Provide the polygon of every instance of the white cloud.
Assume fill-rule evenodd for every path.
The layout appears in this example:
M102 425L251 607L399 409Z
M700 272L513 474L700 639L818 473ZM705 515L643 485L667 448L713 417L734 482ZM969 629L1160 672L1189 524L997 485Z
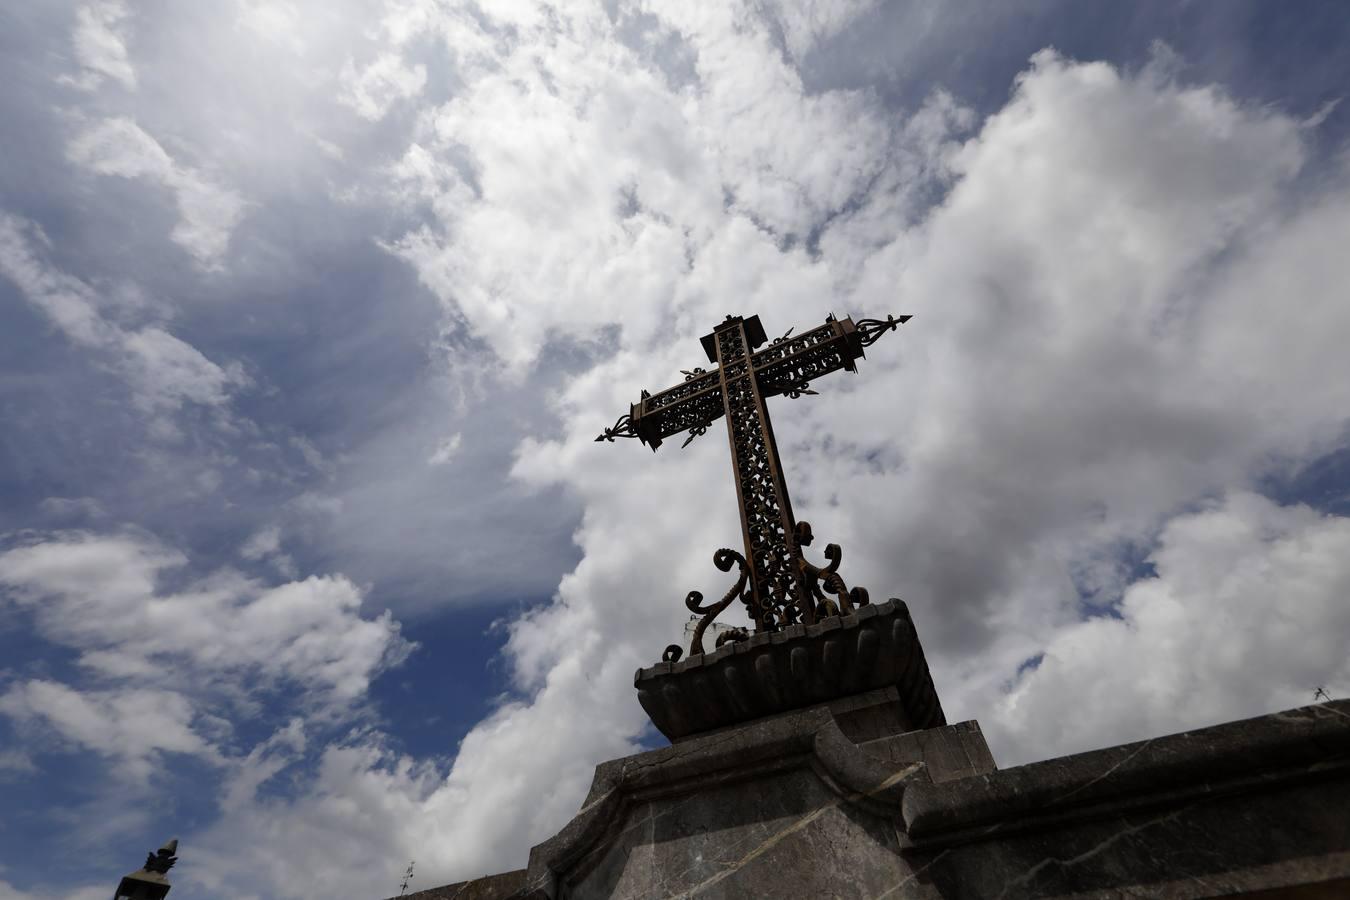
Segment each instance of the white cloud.
M387 896L394 893L398 873L407 862L401 854L411 828L433 826L419 811L418 800L436 781L434 771L383 750L378 740L362 737L324 749L314 777L306 781L302 795L291 801L255 797L252 782L270 777L293 758L295 750L280 740L246 764L221 819L196 839L192 878L210 895L236 895L243 887L241 879L261 897Z
M259 788L283 771L304 786L305 749L312 737L339 734L361 721L371 681L413 649L388 613L370 619L360 616L360 592L342 577L324 577L268 587L227 569L197 580L174 579L174 590L162 586L187 560L144 536L68 533L40 536L0 554L0 599L33 616L40 638L74 651L84 673L69 684L44 677L14 679L0 696L0 714L9 718L32 752L7 768L42 767L44 753L55 747L97 754L113 762L111 791L135 805L155 785L152 775L179 754L205 761L218 776L199 784L203 793L218 791L224 815L220 828L248 827L233 835L232 859L269 854L290 838L260 820L286 801L259 799ZM312 788L295 802L322 812L311 825L316 861L347 822L367 821L365 816L338 814L365 800L328 783L341 779L343 758L377 763L367 752L375 738L360 727L334 745L318 749L321 760ZM237 887L238 867L227 862L213 869L220 842L206 836L183 836L197 848L190 882L211 884L212 872L226 872ZM280 718L272 735L248 748L239 746L239 732ZM394 781L407 777L414 765L404 760L388 776ZM279 868L252 885L266 894L275 894L266 879L279 878ZM333 885L351 874L336 866ZM374 783L379 773L362 771L361 778ZM374 832L374 824L353 831Z
M214 182L204 173L176 162L156 140L131 119L116 117L101 120L85 128L71 140L67 147L67 155L71 162L98 174L130 178L147 178L171 190L175 196L180 218L171 233L171 238L192 256L199 266L209 271L222 268L231 233L243 214L246 205L237 193Z
M360 617L361 592L345 578L324 575L269 588L228 570L168 593L155 589L161 575L186 563L184 556L145 538L69 533L12 549L0 555L0 583L8 584L12 599L35 615L38 632L47 640L76 649L84 666L112 677L148 676L156 668L164 670L166 682L197 678L196 689L207 690L218 678L263 679L263 685L294 684L307 689L307 703L319 710L326 704L342 708L362 700L371 680L384 668L398 663L410 649L388 612L374 620Z
M105 315L103 298L92 286L57 269L46 260L46 238L35 226L14 216L0 213L0 272L14 283L29 302L45 314L72 342L105 353L106 363L125 379L137 403L146 412L158 415L175 411L187 402L216 407L227 405L232 390L248 382L239 365L220 366L205 357L196 348L152 324L136 328L124 327ZM131 153L111 163L127 170L154 163L154 158Z
M72 161L99 174L129 178L146 177L166 183L173 177L174 161L158 142L128 118L113 118L104 120L86 128L73 138L67 148L67 152Z
M1000 726L1004 691L1023 661L1049 646L1066 655L1083 627L1072 574L1092 571L1102 605L1119 598L1121 555L1200 497L1244 489L1274 458L1299 459L1330 449L1345 427L1350 368L1334 337L1347 333L1344 256L1327 250L1350 237L1350 194L1343 180L1316 201L1299 200L1294 185L1306 159L1300 123L1273 110L1242 107L1217 89L1178 85L1160 66L1132 75L1043 53L1023 75L1010 102L959 149L948 142L965 115L936 100L910 158L948 191L941 205L907 228L912 202L905 193L870 193L826 229L818 262L780 250L738 219L704 233L689 273L672 266L661 281L721 298L732 312L761 312L770 330L817 321L824 312L913 312L916 321L872 350L859 378L836 375L819 398L775 404L797 512L846 549L847 577L883 597L899 593L912 606L950 716L987 718L1003 764L1212 721L1236 710L1254 714L1303 699L1301 678L1334 679L1338 661L1263 673L1279 688L1254 696L1240 683L1220 683L1169 718L1088 716L1079 730ZM736 542L723 447L650 456L633 446L594 445L593 435L643 387L655 389L698 358L698 347L678 328L652 353L640 330L624 330L618 349L568 385L557 404L566 438L522 445L516 472L530 483L562 483L583 498L582 563L562 581L555 604L513 624L506 655L529 702L481 725L477 737L505 754L523 732L549 735L579 717L617 746L638 733L644 719L631 697L603 692L611 660L649 664L676 633L685 586L709 590L711 549ZM727 183L755 185L774 164L799 175L786 194L812 199L792 214L819 220L867 171L827 140L814 142L834 181L791 159L757 168L754 140L730 129L724 138L740 144L718 154ZM1340 582L1327 577L1291 617L1344 643L1350 624L1333 611ZM551 790L580 801L586 778L559 779L553 761L515 770L520 797ZM523 861L534 817L523 810L517 817L473 819L516 848L491 859ZM1281 282L1298 284L1297 313L1258 315ZM1140 640L1134 655L1115 656L1119 681L1143 677L1150 660ZM1207 670L1180 647L1172 655L1176 685L1192 683ZM1051 689L1033 706L1040 673L1027 679L1020 708L1057 716ZM699 74L736 64L733 49L700 49ZM1197 557L1191 564L1217 584L1227 573L1228 558ZM1261 639L1261 623L1250 616L1231 622L1243 647ZM785 104L795 95L786 81L763 88ZM490 797L500 784L487 774L469 790ZM859 99L833 98L815 108L846 110ZM1282 652L1297 653L1300 634L1291 629ZM1198 642L1206 626L1197 617L1188 633ZM864 106L851 118L880 119ZM758 194L754 209L778 209ZM532 308L529 290L515 308Z
M192 346L159 328L149 327L132 332L122 332L120 344L122 354L121 367L146 398L149 405L157 407L176 407L185 401L210 406L220 406L228 403L230 387L246 383L245 377L238 367L223 368L213 363Z
M127 32L125 21L130 15L125 3L120 0L96 0L77 8L76 23L72 38L76 58L83 71L79 76L62 78L66 82L85 90L96 89L106 78L115 81L130 91L137 87L136 71L130 60L126 46Z
M118 759L124 777L138 783L146 783L154 771L158 756L164 752L189 754L218 762L218 754L190 727L193 714L191 702L181 694L166 690L128 689L109 691L81 692L54 681L37 679L16 683L0 696L0 712L22 725L41 724L82 749Z
M474 47L473 59L459 70L466 83L449 102L425 113L406 155L393 169L395 198L434 212L434 220L392 244L448 308L516 374L533 364L549 339L603 340L607 329L620 326L626 347L668 350L670 338L693 339L721 317L729 295L747 302L817 298L831 287L829 273L797 254L779 253L779 242L804 242L815 225L847 208L878 182L899 200L911 197L924 179L925 162L947 137L945 129L914 130L879 113L874 99L859 91L808 95L765 29L734 10L671 7L660 10L659 30L690 44L698 89L673 89L664 75L619 42L602 10L573 10L537 20L521 15L514 41ZM425 27L449 30L459 21L450 13L426 19Z
M304 48L299 36L305 22L297 5L282 0L239 0L237 24L252 33L267 40L283 44L297 52Z
M358 71L349 59L341 74L344 90L339 99L367 120L376 121L384 117L395 103L415 97L426 84L426 68L421 64L406 66L398 54L390 52L382 55Z
M1311 703L1314 686L1325 685L1334 697L1350 694L1350 662L1344 651L1350 615L1350 518L1323 516L1304 506L1280 507L1259 496L1241 492L1168 522L1151 557L1157 575L1132 583L1119 605L1119 617L1099 617L1058 630L1045 647L1043 660L983 717L986 731L994 731L1020 757L1031 756L1048 743L1067 751L1086 749Z
M280 549L280 526L272 525L255 532L240 549L240 555L246 559L257 560L278 553Z
M439 442L428 460L429 465L443 465L451 461L458 451L462 442L462 435L457 432Z

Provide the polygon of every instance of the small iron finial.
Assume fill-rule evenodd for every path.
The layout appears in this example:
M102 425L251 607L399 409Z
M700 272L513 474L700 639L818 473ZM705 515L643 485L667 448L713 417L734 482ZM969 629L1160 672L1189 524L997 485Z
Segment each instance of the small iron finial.
M166 874L178 860L176 854L178 843L177 839L171 839L156 851L148 853L146 861L143 867L144 871L162 874Z
M405 895L410 881L413 879L415 860L410 861L403 875L400 885L400 897Z

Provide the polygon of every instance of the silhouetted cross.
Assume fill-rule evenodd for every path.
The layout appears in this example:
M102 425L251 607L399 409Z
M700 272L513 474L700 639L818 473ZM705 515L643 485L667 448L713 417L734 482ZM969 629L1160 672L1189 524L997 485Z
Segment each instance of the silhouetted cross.
M828 317L824 324L793 337L791 331L760 349L767 339L758 317L729 317L700 342L715 368L686 370L684 382L653 395L643 390L640 401L595 440L613 441L617 437L635 437L655 449L668 437L688 430L685 446L721 416L726 417L749 571L749 597L745 599L758 630L772 630L797 621L815 623L815 598L821 597L815 581L825 581L847 607L847 593L837 575L839 550L835 544L826 549L832 565L821 570L804 562L799 545L811 542L809 524L795 522L765 399L782 393L792 398L814 393L810 381L841 368L854 373L865 348L912 317L889 317L885 320ZM701 596L691 592L690 610L712 612L698 606ZM731 556L718 558L718 567L730 572ZM690 652L701 652L701 628ZM734 599L730 593L718 610Z

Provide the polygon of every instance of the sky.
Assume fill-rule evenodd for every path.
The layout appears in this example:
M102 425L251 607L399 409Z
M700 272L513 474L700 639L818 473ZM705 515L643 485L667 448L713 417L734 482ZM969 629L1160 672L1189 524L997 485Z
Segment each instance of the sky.
M412 860L415 889L516 868L576 812L599 762L663 745L638 705L631 676L683 635L687 590L718 596L728 586L711 555L741 542L725 443L594 442L644 389L658 391L704 360L698 339L729 314L759 315L772 336L838 316L914 315L859 366L770 404L796 513L843 550L844 579L911 608L949 722L978 719L1002 768L1158 735L1350 695L1350 105L1350 20L1340 2L1182 2L574 2L0 0L0 809L0 900L102 899L147 851L176 836L175 899L389 897Z

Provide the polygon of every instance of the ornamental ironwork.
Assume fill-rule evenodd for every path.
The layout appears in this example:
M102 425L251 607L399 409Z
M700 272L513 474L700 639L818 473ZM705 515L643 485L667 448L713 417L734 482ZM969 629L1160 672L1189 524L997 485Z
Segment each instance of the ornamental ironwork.
M854 320L829 316L822 325L794 335L793 329L769 343L758 317L730 316L700 342L715 369L683 369L684 381L653 395L643 389L639 402L595 439L600 442L633 437L655 450L669 437L688 430L684 445L706 432L717 418L726 417L744 541L744 554L725 548L714 554L714 564L725 573L737 566L738 580L719 602L704 606L702 594L692 591L685 600L689 609L702 617L691 641L690 654L703 654L702 636L713 619L739 598L757 632L775 631L798 622L809 625L826 616L847 614L869 602L865 588L847 588L838 570L843 551L833 543L825 548L827 563L823 568L806 561L801 550L814 538L809 524L795 520L765 400L782 394L791 399L818 393L810 386L817 378L841 369L854 373L865 348L912 317L906 316ZM742 628L719 634L718 643L749 637ZM673 644L664 654L667 662L680 658L683 649Z

